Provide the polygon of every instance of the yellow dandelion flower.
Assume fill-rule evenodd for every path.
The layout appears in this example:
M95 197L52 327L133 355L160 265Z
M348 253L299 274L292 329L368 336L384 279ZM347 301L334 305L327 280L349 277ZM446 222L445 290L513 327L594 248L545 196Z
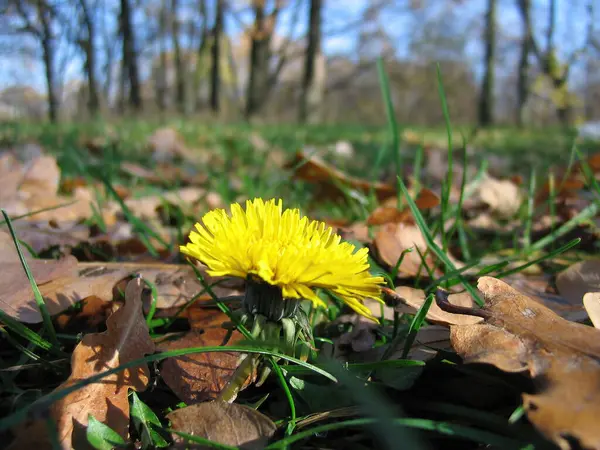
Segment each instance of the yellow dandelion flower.
M341 237L333 232L332 228L321 222L302 217L298 209L283 209L281 201L270 200L266 202L258 198L246 202L245 212L239 204L231 204L231 216L221 209L208 212L196 226L196 231L190 233L191 243L180 247L181 252L198 260L207 265L210 276L235 276L278 287L281 292L280 299L309 299L316 306L327 306L314 292L313 288L325 288L334 293L359 314L376 321L370 310L363 303L364 298L374 298L380 300L381 286L384 282L383 277L375 277L370 274L366 247L355 252L355 247L347 242L341 242Z

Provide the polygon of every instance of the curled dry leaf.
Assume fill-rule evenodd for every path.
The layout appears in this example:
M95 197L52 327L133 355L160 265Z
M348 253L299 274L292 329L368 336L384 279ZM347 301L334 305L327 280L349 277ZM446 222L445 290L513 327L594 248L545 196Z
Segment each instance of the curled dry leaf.
M383 292L386 302L390 302L394 304L394 308L397 312L402 313L415 314L425 302L425 291L405 286L399 286L394 291L388 288L383 288ZM427 321L442 325L465 325L478 323L482 321L482 318L469 315L455 314L448 313L440 308L436 303L432 303L427 313L426 317ZM470 294L466 293L452 294L449 297L449 302L454 305L465 307L474 307L475 304Z
M171 422L172 429L185 433L206 438L210 440L221 444L239 447L246 450L263 449L276 431L276 426L273 421L263 414L247 406L234 403L218 402L206 402L188 406L169 413L167 417ZM185 441L173 432L173 438L176 443Z
M85 449L92 448L86 439L86 428L89 414L118 433L124 440L128 440L129 420L129 411L128 390L144 391L149 381L149 370L145 364L106 377L99 381L87 385L65 396L51 406L51 415L56 423L58 441L63 449ZM144 284L141 279L134 279L127 286L125 304L107 319L107 332L86 335L74 350L71 360L72 373L68 379L56 389L59 391L97 374L111 369L154 352L155 348L150 336L142 311L141 297ZM37 437L31 436L31 429L27 427L17 433L14 448L28 448L24 443ZM52 448L49 441L47 447Z
M435 276L441 276L441 272L435 266L435 260L431 252L427 252L427 244L421 232L417 226L404 223L388 223L380 228L375 237L374 246L381 261L390 267L395 267L403 252L412 247L413 251L405 254L398 272L399 276L412 277L419 275L424 276L428 276L428 272L425 265L434 271ZM464 265L449 254L447 255L458 269ZM417 249L425 256L424 263Z
M161 374L164 381L182 401L188 404L215 399L232 377L237 367L240 354L236 352L212 352L210 353L199 353L166 359L161 368ZM242 335L235 329L226 344L225 341L229 333L227 329L222 326L229 318L219 310L203 308L203 318L201 320L196 313L193 321L191 321L192 330L179 339L165 342L159 345L160 351L165 351L193 347L231 345L242 339ZM252 380L253 376L249 376L242 388L247 387Z
M313 155L309 156L301 152L297 152L294 160L287 164L287 168L295 168L294 177L317 185L322 198L345 198L344 192L340 189L340 185L350 189L356 190L362 193L367 193L373 188L378 199L382 201L390 197L396 196L396 189L392 184L374 183L352 177L344 173L340 170L330 165L317 156Z
M529 419L543 433L564 449L575 448L600 448L600 428L597 423L600 412L600 331L594 328L565 320L546 307L536 302L499 280L489 277L481 277L477 287L485 295L486 305L484 309L464 308L450 305L441 293L437 298L440 307L449 312L457 312L483 317L485 322L472 325L457 325L451 327L451 340L453 348L469 363L488 363L508 372L528 371L536 387L536 392L532 394L523 394L524 406Z

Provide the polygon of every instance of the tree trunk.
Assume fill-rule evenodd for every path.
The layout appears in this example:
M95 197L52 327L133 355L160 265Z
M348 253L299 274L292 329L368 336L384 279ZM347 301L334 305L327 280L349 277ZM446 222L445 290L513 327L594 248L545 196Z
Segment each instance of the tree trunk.
M211 108L213 112L218 113L220 109L220 74L221 52L221 37L223 33L224 0L217 0L215 21L213 30L212 57L211 86Z
M306 123L309 116L315 113L319 106L320 97L315 86L315 69L317 57L320 51L321 41L321 16L322 0L310 0L308 42L305 56L304 73L300 101L299 118L299 122Z
M85 66L85 70L88 82L88 109L92 117L97 115L100 108L100 104L98 90L98 86L96 80L96 65L95 42L95 30L93 18L91 16L86 0L80 0L80 4L82 9L84 25L87 33L87 39L83 42L84 52L86 57Z
M497 4L496 0L488 0L486 18L485 43L485 71L482 86L479 104L479 122L480 126L488 126L493 124L494 100L495 57L496 51L496 14Z
M121 12L121 20L123 47L123 63L127 70L127 74L129 83L129 102L132 108L137 111L141 110L142 106L142 102L140 90L139 72L138 68L137 57L135 49L135 36L133 30L131 12L129 0L120 0Z
M202 94L203 77L201 75L201 67L205 60L205 53L208 43L209 32L208 28L207 9L206 0L199 0L199 13L202 18L201 23L200 39L197 51L197 59L193 83L194 95L196 102L195 109L199 112L205 105L205 99Z
M254 5L255 18L254 27L252 31L252 38L250 58L250 72L247 90L247 97L245 114L246 119L250 119L259 111L266 89L269 78L270 40L270 32L267 28L267 24L263 2L257 1Z
M44 2L38 2L38 10L42 28L41 41L46 80L48 99L48 114L49 120L53 123L57 122L59 113L59 104L56 92L55 79L53 66L54 64L54 53L52 32L48 15L47 6Z
M177 108L179 112L184 113L185 111L185 73L179 37L180 33L179 21L177 16L178 10L178 0L171 0L171 13L172 35L174 54L174 58L176 102Z
M531 0L521 0L521 12L524 30L523 33L518 71L517 98L517 123L519 127L525 126L525 108L527 100L529 96L529 81L528 77L529 67L529 58L531 51L532 36L531 13Z
M166 0L163 0L161 6L159 17L159 34L158 38L159 64L156 75L155 84L155 95L158 108L160 112L164 112L167 107L167 55L164 41L168 31L168 15L166 3Z

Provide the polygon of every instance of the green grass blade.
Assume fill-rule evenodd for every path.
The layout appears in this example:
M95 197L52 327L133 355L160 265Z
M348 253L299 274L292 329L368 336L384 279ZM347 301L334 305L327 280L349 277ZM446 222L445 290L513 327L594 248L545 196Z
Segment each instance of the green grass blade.
M497 448L508 449L516 449L521 447L524 443L517 440L486 431L479 430L462 425L436 421L427 419L409 418L398 418L393 420L394 427L403 427L436 432L443 435L467 439L476 442L493 446ZM361 418L337 422L313 427L282 439L267 446L265 450L281 449L294 443L313 436L318 433L321 433L348 428L362 427L375 423L376 419L366 418Z
M535 264L537 264L545 260L549 260L562 253L576 246L581 242L581 238L575 238L566 244L557 249L553 250L545 255L519 266L503 272L496 274L494 278L501 278L520 272L525 269Z
M424 323L428 312L434 299L434 294L429 294L426 298L423 304L419 309L413 318L409 327L409 330L406 338L402 355L401 359L406 359L411 348L413 344L417 334L419 330Z
M277 363L274 358L269 358L269 361L275 373L284 392L290 408L290 413L291 419L286 430L286 435L290 435L293 431L295 427L297 419L295 402L291 391L283 373L280 367Z
M527 252L531 245L531 234L533 221L534 209L534 205L536 182L536 173L535 169L532 169L530 179L527 202L527 206L525 227L523 241L524 251Z
M21 264L31 286L37 306L40 312L46 332L48 333L50 342L57 348L60 349L60 344L56 336L56 332L49 312L47 308L43 297L34 279L26 259L23 254L10 219L4 208L1 211L8 228L19 257Z
M410 208L416 223L422 234L430 250L444 263L448 271L455 272L457 269L445 253L440 248L435 241L428 228L421 213L415 203L410 196L406 187L400 177L398 177L400 188ZM465 288L471 295L477 304L483 307L484 303L474 288L459 274L458 277Z
M556 241L560 237L574 229L581 224L591 219L597 215L600 209L599 202L594 202L582 210L574 217L559 227L543 238L532 244L529 250L532 252L540 250Z
M438 91L439 95L446 128L448 145L448 157L447 155L448 165L447 173L442 188L441 211L441 225L442 248L445 253L448 247L448 237L445 231L444 223L445 223L448 216L450 195L453 179L453 146L452 131L448 106L439 63L436 66L436 75Z
M172 429L165 429L165 431L175 434L185 439L189 442L197 443L202 445L201 449L202 448L212 448L222 450L239 450L239 447L232 446L221 444L199 436L186 433Z
M309 369L314 373L321 375L332 381L337 382L337 379L333 375L321 368L293 357L266 349L256 347L252 347L238 344L234 346L222 346L194 347L169 351L151 355L124 363L113 369L108 370L89 377L61 390L50 393L29 405L20 409L12 414L0 419L0 431L5 430L17 424L26 419L29 413L37 412L40 413L45 410L55 402L65 397L71 393L88 385L96 382L110 375L121 372L126 369L134 367L154 361L160 361L167 358L183 356L191 354L225 352L237 352L271 356L285 360Z
M393 154L394 166L397 178L401 174L402 164L400 149L400 134L395 115L389 81L385 70L383 58L379 57L377 60L377 67L382 96L386 110L386 114L389 130L391 137L391 147ZM398 192L397 202L398 209L402 206L400 193ZM382 158L380 152L376 166L378 167Z

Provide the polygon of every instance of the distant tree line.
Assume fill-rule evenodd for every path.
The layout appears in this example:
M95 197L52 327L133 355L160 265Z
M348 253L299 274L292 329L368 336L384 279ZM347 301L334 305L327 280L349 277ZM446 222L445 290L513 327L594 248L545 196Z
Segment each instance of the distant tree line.
M320 0L3 0L0 4L0 52L4 67L43 67L45 94L36 92L26 78L14 74L14 83L0 92L0 116L40 117L43 113L51 121L126 115L155 116L213 116L233 120L379 123L383 118L375 60L384 57L399 121L420 124L440 124L442 116L436 85L435 62L440 65L453 121L488 126L501 123L521 125L573 124L577 120L600 119L600 39L594 26L597 0L365 0L359 13L344 7L344 2ZM324 52L327 41L344 39L352 44L349 50ZM73 62L80 63L73 74Z

